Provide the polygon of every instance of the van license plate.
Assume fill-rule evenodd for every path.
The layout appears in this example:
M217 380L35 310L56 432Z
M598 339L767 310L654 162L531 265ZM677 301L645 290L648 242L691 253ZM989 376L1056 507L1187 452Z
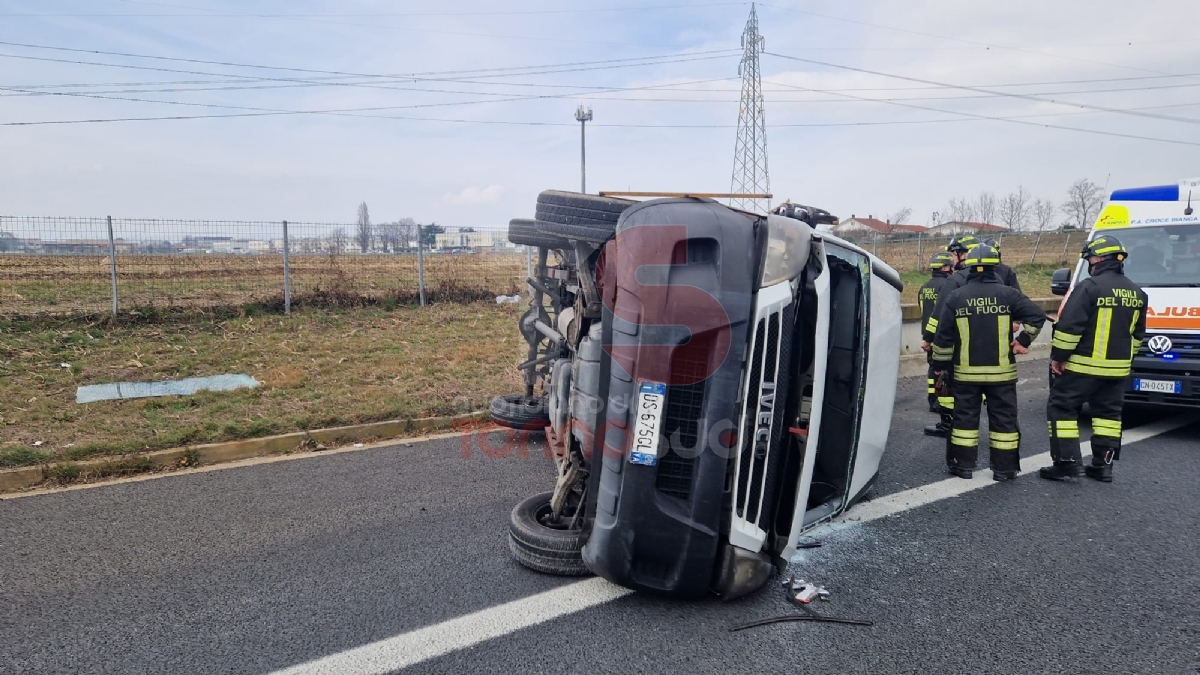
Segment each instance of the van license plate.
M656 466L660 427L666 392L665 383L642 383L640 386L636 411L633 446L630 457L630 463L650 466Z
M1179 394L1182 390L1181 382L1177 381L1170 381L1135 379L1134 384L1134 390L1144 392L1154 392Z

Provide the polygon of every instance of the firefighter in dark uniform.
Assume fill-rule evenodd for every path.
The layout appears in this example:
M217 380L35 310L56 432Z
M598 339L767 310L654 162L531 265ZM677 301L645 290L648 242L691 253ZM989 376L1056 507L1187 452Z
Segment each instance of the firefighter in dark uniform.
M922 285L918 291L918 302L921 312L921 326L926 325L932 313L937 301L940 289L952 272L956 261L953 255L947 251L940 251L931 257L929 264L931 278ZM930 412L937 413L941 412L935 385L931 356L927 352L927 360L930 364L927 375L927 388L929 408Z
M1040 477L1058 480L1083 474L1102 482L1112 482L1112 461L1119 458L1121 446L1123 394L1133 355L1137 353L1145 336L1147 294L1124 275L1123 264L1128 254L1121 242L1111 235L1102 235L1085 244L1080 257L1088 261L1090 276L1076 285L1064 303L1054 329L1051 356L1051 367L1055 375L1049 396L1047 414L1053 465L1039 470ZM1092 416L1092 466L1082 467L1078 419L1083 403L1088 403Z
M999 283L994 271L1000 257L992 247L981 245L970 250L964 261L969 277L966 285L943 296L938 304L943 306L932 348L934 366L939 375L952 371L954 384L954 405L951 430L947 443L946 456L949 473L964 478L972 478L978 454L980 416L983 396L988 398L990 464L994 480L1003 481L1015 478L1020 469L1018 452L1020 437L1016 392L1017 370L1013 349L1013 324L1020 321L1024 326L1015 341L1027 348L1046 321L1045 313L1020 291Z
M953 261L952 267L955 271L938 287L938 297L928 316L922 306L922 326L923 336L922 349L930 354L934 334L937 332L938 316L942 300L951 289L951 280L957 278L963 267L962 263L970 248L979 244L978 238L970 234L960 234L951 239L946 249ZM927 436L948 437L950 432L953 404L953 395L949 373L943 375L940 385L935 383L934 387L938 401L940 418L936 424L926 426L923 431ZM958 288L961 284L955 283L954 288ZM965 272L963 278L965 284Z
M1018 278L1015 272L1012 268L1002 262L995 267L995 274L1002 284L1021 290ZM983 244L990 246L996 250L1002 261L1002 253L1001 248L996 239L989 237L982 241Z

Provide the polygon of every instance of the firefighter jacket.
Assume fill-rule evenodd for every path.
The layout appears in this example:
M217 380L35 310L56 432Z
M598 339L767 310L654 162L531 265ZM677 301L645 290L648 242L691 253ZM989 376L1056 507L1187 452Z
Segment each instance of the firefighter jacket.
M1147 294L1123 274L1121 262L1106 261L1094 265L1094 275L1076 284L1064 303L1055 325L1051 356L1054 361L1066 361L1065 370L1096 377L1123 378L1130 374L1132 359L1140 347L1145 335Z
M942 308L932 348L932 364L937 369L953 369L954 381L975 384L995 384L1017 381L1017 369L1012 347L1014 322L1023 323L1023 329L1016 339L1022 346L1028 347L1046 321L1046 313L1020 291L1003 284L992 273L973 273L966 285L943 295L939 303Z
M939 270L935 270L932 274L932 277L922 285L918 291L917 299L921 312L921 326L926 325L936 305L941 288L943 287L950 275Z
M940 299L930 315L926 316L923 308L922 333L923 341L931 343L938 328L938 319L941 310ZM966 286L969 276L969 269L963 268L950 275L938 291L942 299L955 289ZM1002 284L1020 291L1020 287L1015 270L1001 263L994 266L994 275Z

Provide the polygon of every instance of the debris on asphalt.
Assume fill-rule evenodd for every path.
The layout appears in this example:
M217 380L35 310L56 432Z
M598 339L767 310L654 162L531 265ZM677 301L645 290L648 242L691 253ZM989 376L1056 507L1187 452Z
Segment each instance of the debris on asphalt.
M797 543L797 549L809 549L820 548L822 545L822 543L818 541L802 541Z
M828 617L816 613L809 605L814 598L829 602L830 594L823 585L816 585L791 575L783 580L783 586L790 601L802 610L805 614L779 616L737 625L730 627L728 632L735 632L751 628L778 623L793 622L818 622L870 627L874 625L874 621Z
M820 622L869 627L876 625L871 621L827 617L815 615L787 615L755 621L730 627L728 632L733 632L770 624L790 622Z

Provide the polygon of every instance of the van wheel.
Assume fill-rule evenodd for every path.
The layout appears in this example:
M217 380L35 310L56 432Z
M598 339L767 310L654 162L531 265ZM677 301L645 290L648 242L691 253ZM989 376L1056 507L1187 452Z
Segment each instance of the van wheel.
M541 432L550 424L546 397L528 396L516 394L498 396L492 399L489 410L490 416L493 421L502 426L532 432Z
M552 249L570 249L570 243L565 239L541 233L536 226L536 221L532 219L514 219L509 221L508 230L508 240L515 244Z
M547 492L527 498L515 506L510 517L509 540L510 551L521 565L539 572L560 576L583 576L591 574L582 561L581 551L588 537L581 529L570 529L569 523L558 521L552 515L550 501L553 493Z

